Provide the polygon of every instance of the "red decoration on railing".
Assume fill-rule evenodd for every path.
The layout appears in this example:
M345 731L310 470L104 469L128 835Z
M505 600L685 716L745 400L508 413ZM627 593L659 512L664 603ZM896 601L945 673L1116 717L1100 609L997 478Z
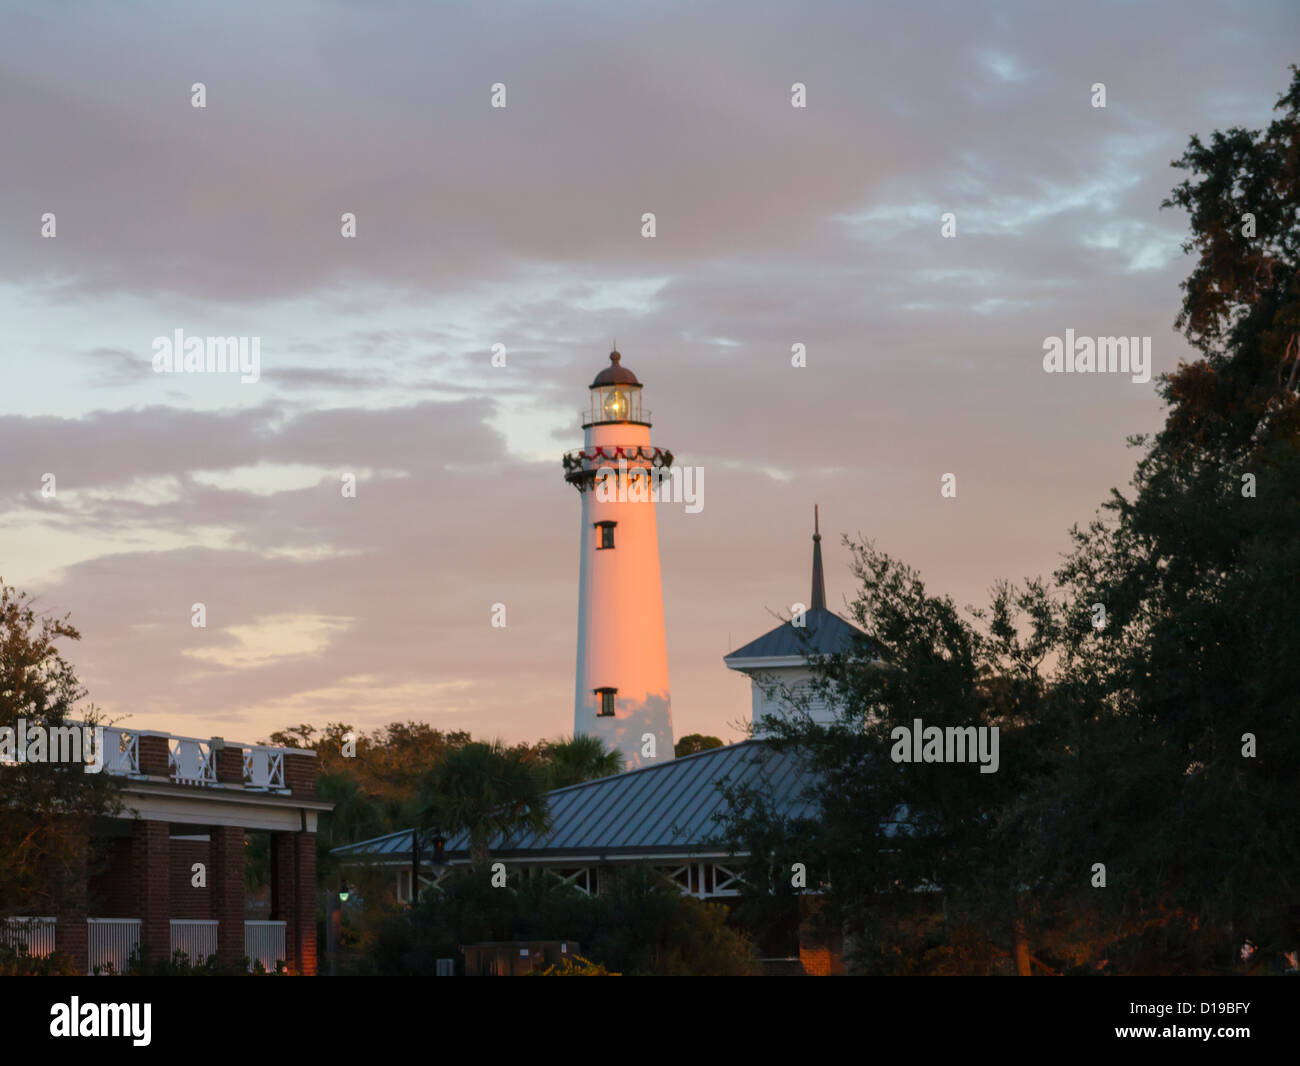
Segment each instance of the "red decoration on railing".
M658 461L660 465L671 465L672 456L670 452L660 448L639 446L630 447L612 446L608 452L604 446L596 446L592 452L579 451L567 454L564 458L565 469L571 469L583 463L600 459L612 460L622 458L630 460L642 459L652 462Z
M652 467L671 467L673 460L672 452L656 447L634 446L595 446L591 452L581 451L565 454L562 461L568 480L587 479L595 475L597 468L584 465L601 461L624 460L630 462L641 460L646 462Z

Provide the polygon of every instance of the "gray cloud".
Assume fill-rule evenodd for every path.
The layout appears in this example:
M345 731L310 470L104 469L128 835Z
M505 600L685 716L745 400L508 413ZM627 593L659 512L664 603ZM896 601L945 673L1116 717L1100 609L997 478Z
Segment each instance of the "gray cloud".
M30 343L7 345L0 370L41 397L0 412L0 541L32 554L30 527L104 543L39 582L44 602L73 612L86 634L76 656L97 699L166 728L256 733L325 714L377 721L405 714L522 740L571 726L577 498L561 480L558 453L581 443L574 416L613 336L645 384L656 439L707 473L703 514L660 509L673 702L679 731L721 732L748 707L746 689L719 661L807 591L808 510L820 501L827 531L864 531L961 601L979 599L993 578L1050 570L1066 535L1132 467L1123 436L1159 424L1154 392L1109 378L1062 380L1040 372L1042 338L1063 331L1152 335L1159 372L1188 354L1171 327L1188 263L1177 249L1186 220L1157 206L1179 175L1168 166L1194 131L1267 122L1300 24L1294 5L1197 3L1062 5L925 3L884 10L849 4L438 6L137 6L107 14L90 5L16 7L0 40L0 285L17 294ZM278 338L258 389L230 397L191 379L160 379L149 370L148 338L189 322ZM309 650L239 651L267 617L339 619ZM68 322L83 309L105 312L103 334L72 342ZM844 552L827 539L831 598L850 592ZM339 495L340 474L363 472L355 501ZM939 500L943 472L958 472L959 500ZM191 629L189 604L209 604L209 630ZM509 627L488 628L490 604L508 604ZM358 239L339 237L341 212L358 214ZM808 85L808 109L788 106L793 81ZM208 108L189 107L192 82L207 84ZM58 238L40 239L44 211L58 214ZM59 497L39 497L45 471L58 473ZM487 106L496 81L507 84L508 108ZM658 237L638 236L644 211L657 214ZM957 215L957 239L939 236L942 212ZM495 342L509 346L508 368L488 364ZM789 366L794 342L807 345L808 367ZM1088 105L1097 81L1107 84L1107 109ZM246 656L225 667L204 652Z

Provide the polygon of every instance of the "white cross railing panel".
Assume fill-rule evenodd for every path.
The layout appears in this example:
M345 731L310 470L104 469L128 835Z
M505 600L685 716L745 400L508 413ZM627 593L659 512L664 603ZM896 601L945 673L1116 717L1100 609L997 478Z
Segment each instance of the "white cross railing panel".
M12 948L24 946L27 954L34 957L44 957L53 953L56 945L56 919L52 917L11 917L0 921L0 941Z
M691 866L687 864L679 867L665 867L661 868L666 875L679 886L683 895L693 895L691 872Z
M94 975L97 967L103 973L122 974L126 972L130 957L139 948L141 919L89 918L88 923L88 975Z
M552 869L551 872L557 875L564 884L570 885L585 895L594 895L594 870L590 867L582 867L572 870L560 868Z
M179 950L185 954L191 964L197 965L209 956L216 954L218 921L214 920L181 920L171 919L170 924L170 947L173 954Z
M174 781L183 784L206 785L215 784L216 779L213 755L210 741L187 738L172 738L169 742L169 770Z
M255 962L260 962L267 971L274 972L278 960L287 962L285 946L285 935L286 923L282 921L249 920L245 923L245 954L249 957L251 970Z
M264 747L250 747L245 749L243 763L244 787L256 789L284 789L284 766L282 750Z
M713 866L714 874L714 883L713 896L737 896L741 894L743 879L741 872L734 870L716 862Z
M138 734L121 728L105 727L103 735L105 769L108 773L121 776L139 774L138 753Z

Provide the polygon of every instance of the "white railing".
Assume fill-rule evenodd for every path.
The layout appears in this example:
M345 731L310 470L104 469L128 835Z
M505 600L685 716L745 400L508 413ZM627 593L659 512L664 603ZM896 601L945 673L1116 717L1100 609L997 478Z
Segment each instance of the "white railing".
M703 898L740 896L743 880L741 872L718 863L696 862L675 867L660 867L661 871L679 886L682 894Z
M285 947L285 933L286 923L282 921L259 921L249 920L245 923L245 954L249 957L251 970L254 962L260 962L267 971L274 972L278 960L287 962Z
M263 747L249 747L244 750L243 763L243 777L245 787L253 789L284 789L284 754L282 749Z
M140 919L89 918L88 923L88 974L94 975L97 966L103 972L112 972L120 975L126 972L130 957L139 947L141 923Z
M179 784L208 785L216 783L214 755L210 741L191 738L171 737L169 741L169 770L173 780Z
M122 776L139 774L138 747L138 735L134 732L119 728L105 727L103 732L104 758L104 768L108 773Z
M287 749L261 745L234 744L226 742L158 733L148 734L166 737L168 748L168 777L176 783L206 787L217 785L216 752L221 747L242 749L242 787L255 790L286 790L284 757ZM102 730L103 740L102 756L105 771L116 776L141 776L139 745L141 733L130 729L104 726ZM84 724L70 721L69 725Z
M171 919L170 924L170 947L173 954L178 950L186 954L191 965L197 965L210 955L216 955L218 920L181 920Z
M55 917L11 917L0 921L0 941L7 946L15 949L22 945L28 955L35 957L49 956L55 951L56 921Z

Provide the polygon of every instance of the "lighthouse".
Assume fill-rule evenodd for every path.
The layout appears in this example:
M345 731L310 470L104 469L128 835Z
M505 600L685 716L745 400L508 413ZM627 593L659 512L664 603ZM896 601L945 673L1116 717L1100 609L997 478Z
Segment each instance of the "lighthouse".
M672 464L672 454L651 444L650 412L642 407L642 385L615 351L589 387L589 402L583 413L584 449L564 455L565 479L579 490L581 502L579 585L574 735L595 735L623 754L630 769L673 759L673 740L655 503L660 478Z

